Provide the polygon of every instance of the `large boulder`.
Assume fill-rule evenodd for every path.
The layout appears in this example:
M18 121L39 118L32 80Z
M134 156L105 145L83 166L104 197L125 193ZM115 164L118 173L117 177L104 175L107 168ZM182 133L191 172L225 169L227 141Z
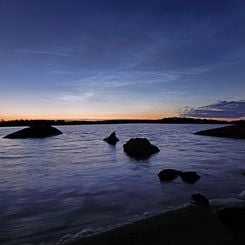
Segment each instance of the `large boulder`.
M241 139L245 139L245 126L244 124L240 124L238 125L232 125L224 127L217 128L206 130L201 131L194 133L197 135L212 136L221 137L225 137Z
M177 170L171 169L165 169L161 171L160 171L158 175L160 180L163 181L171 181L177 178L181 173L182 172Z
M196 172L192 171L188 171L186 172L182 172L180 175L181 179L185 182L190 184L194 184L196 182L201 178Z
M154 145L151 144L148 139L144 138L131 138L130 140L126 142L127 143L123 145L124 151L130 156L138 160L142 159L146 159L152 155L160 151L159 148Z
M120 140L116 137L116 133L114 132L112 133L106 138L103 140L112 145L114 145Z
M245 232L245 208L239 207L230 207L228 208L224 208L218 211L218 216L221 220L224 225L228 228L234 232L241 232L241 233Z
M3 138L15 139L32 138L42 138L54 136L61 134L62 134L62 132L56 128L49 125L33 125L28 128L25 128L23 129L7 135Z

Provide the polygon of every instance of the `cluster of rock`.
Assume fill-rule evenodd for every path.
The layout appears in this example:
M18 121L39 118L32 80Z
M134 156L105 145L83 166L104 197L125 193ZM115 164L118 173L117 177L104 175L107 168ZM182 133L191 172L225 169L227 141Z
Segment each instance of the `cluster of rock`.
M158 175L160 180L163 181L171 181L175 179L180 176L181 179L185 182L190 184L194 184L196 182L201 178L196 172L192 171L185 171L183 172L178 170L172 169L165 169L161 171L160 171Z
M148 139L144 138L132 138L123 145L123 149L129 156L134 158L138 160L147 158L156 153L160 151L159 148L151 144ZM238 232L243 233L245 230L244 226L245 214L245 208L237 207L231 208L224 208L217 211L217 215L220 219L223 224L229 229L234 232ZM196 183L201 177L196 172L192 171L181 171L173 169L165 169L160 171L158 175L160 180L168 182L180 177L185 183L192 184ZM245 133L243 125L237 125L197 132L196 134L202 135L206 135L222 137L245 138ZM199 193L194 193L191 198L192 202L197 205L203 207L209 207L209 200L203 195ZM114 131L110 136L104 139L107 143L115 145L118 140Z

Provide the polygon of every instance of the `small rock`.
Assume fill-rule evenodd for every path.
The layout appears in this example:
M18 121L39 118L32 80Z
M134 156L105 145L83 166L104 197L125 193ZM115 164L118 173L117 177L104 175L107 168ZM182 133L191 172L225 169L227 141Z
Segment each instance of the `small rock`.
M126 142L127 143L123 145L124 150L129 156L133 157L138 160L142 159L146 159L152 155L160 151L159 148L154 145L151 144L148 139L144 138L131 138L130 140Z
M171 181L177 178L181 173L182 172L177 170L171 169L165 169L161 171L161 173L160 171L158 175L160 180L163 181Z
M120 140L116 137L116 133L114 132L112 133L106 138L103 140L112 145L114 145Z
M185 182L190 184L194 184L196 182L201 178L196 172L192 171L188 171L186 172L182 172L180 175L181 179Z
M193 194L191 199L192 199L193 202L198 205L204 206L208 206L209 204L209 200L204 196L199 193L195 193L197 194Z

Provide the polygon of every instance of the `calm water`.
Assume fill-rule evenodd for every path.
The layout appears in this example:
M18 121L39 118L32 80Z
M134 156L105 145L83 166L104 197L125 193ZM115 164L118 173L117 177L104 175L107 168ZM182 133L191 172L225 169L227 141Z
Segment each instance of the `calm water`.
M193 135L192 133L199 130L215 127L218 125L170 125L131 124L127 125L107 125L69 126L57 127L65 134L54 137L43 139L26 139L20 140L5 139L1 137L20 128L0 128L0 221L0 244L40 244L51 244L68 234L75 234L84 235L110 228L116 225L134 221L134 220L179 206L189 202L191 193L200 192L211 198L236 197L245 187L245 177L241 174L245 169L245 141ZM122 150L122 146L130 137L147 137L151 142L159 147L161 151L145 161L136 161L128 157ZM170 183L160 183L157 173L164 168L175 168L181 170L195 170L203 177L194 186L182 182L179 178ZM121 141L114 147L101 140L112 132L116 131Z

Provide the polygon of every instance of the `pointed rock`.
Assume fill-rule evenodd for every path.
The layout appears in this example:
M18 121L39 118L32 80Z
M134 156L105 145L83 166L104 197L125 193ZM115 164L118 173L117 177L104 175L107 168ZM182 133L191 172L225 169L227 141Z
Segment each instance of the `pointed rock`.
M106 138L103 140L112 145L114 145L120 140L116 137L116 133L114 132L112 133Z

